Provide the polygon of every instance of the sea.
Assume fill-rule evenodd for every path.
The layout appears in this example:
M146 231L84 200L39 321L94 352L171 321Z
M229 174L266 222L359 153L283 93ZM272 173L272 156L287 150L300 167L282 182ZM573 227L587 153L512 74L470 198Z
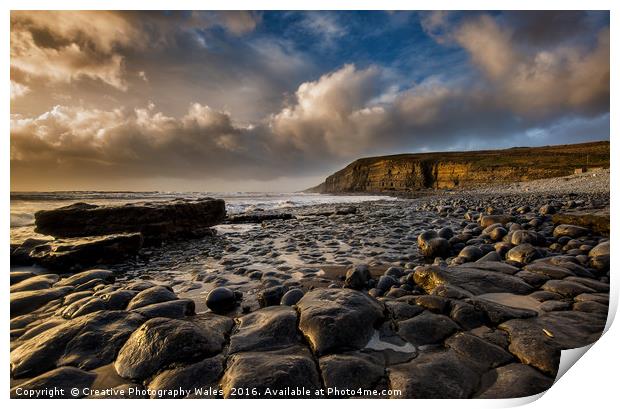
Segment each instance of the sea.
M347 204L381 200L398 200L392 197L373 195L333 195L313 193L276 193L254 192L133 192L125 191L121 192L99 191L65 191L61 192L11 192L10 215L11 242L20 242L30 237L45 237L34 233L34 213L40 210L47 210L80 202L101 205L113 205L149 201L166 201L181 198L195 199L209 197L225 199L227 214L238 214L262 210L266 211L314 205Z

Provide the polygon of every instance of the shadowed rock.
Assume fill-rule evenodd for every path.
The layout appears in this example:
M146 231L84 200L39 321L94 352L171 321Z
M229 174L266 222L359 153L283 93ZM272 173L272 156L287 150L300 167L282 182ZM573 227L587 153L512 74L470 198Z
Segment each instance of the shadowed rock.
M143 236L138 233L106 235L69 239L58 239L35 247L30 253L31 261L54 270L73 270L99 264L110 264L117 263L137 254L143 243Z
M418 346L441 343L447 337L458 330L458 325L454 323L451 319L445 316L426 311L414 317L398 323L398 334L404 339Z
M130 335L145 319L141 316L122 311L99 311L67 322L56 326L38 335L23 343L11 352L11 373L14 378L35 375L60 365L69 365L87 369L95 368L112 362L120 348Z
M224 369L224 355L218 355L213 357L207 358L196 363L162 371L155 376L148 384L148 388L152 390L188 390L193 393L195 388L202 388L217 387L217 383Z
M38 376L11 389L10 394L10 398L51 398L62 399L79 398L83 397L82 390L91 387L96 377L95 373L85 371L71 367L61 367ZM24 391L31 392L38 391L44 394L42 396L23 396ZM59 390L57 396L47 396L45 393L55 389ZM74 396L70 393L76 387L78 391L78 396Z
M53 300L59 299L73 290L73 287L69 286L63 286L61 287L55 287L41 290L25 291L18 292L10 294L10 311L11 317L22 315L33 311Z
M384 363L377 355L356 352L353 353L328 355L320 358L319 363L324 384L326 388L355 389L371 390L383 379L385 374Z
M506 399L524 397L535 395L545 391L553 385L553 379L542 374L530 366L517 363L514 363L493 369L483 375L481 382L481 388L475 397L485 399Z
M533 366L550 375L555 376L558 368L561 350L582 347L596 341L600 336L606 321L606 316L575 311L558 311L544 314L536 318L510 320L498 326L509 333L510 339L509 351L519 358L523 363Z
M243 352L236 354L229 358L227 367L221 382L225 398L292 398L299 397L304 398L315 397L312 391L321 388L317 366L306 347L297 346L277 351ZM287 388L304 388L312 392L310 396L282 396L266 395L265 391L269 389L276 392ZM250 391L255 387L258 394L257 396L239 394L240 390L245 392L246 388Z
M447 398L459 399L471 397L478 385L480 375L475 368L475 364L451 350L424 352L410 362L394 366L389 369L389 380L392 389L402 390L402 395L394 397L403 398L424 398L428 399Z

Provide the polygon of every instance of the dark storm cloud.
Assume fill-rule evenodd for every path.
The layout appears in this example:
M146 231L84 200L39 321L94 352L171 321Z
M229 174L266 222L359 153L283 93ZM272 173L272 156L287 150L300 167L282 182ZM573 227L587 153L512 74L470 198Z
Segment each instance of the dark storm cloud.
M212 14L98 14L87 38L77 22L59 27L51 16L16 18L12 33L12 52L17 56L12 71L12 96L17 102L39 95L41 78L78 87L68 94L99 103L59 103L37 115L14 113L11 126L11 166L14 185L77 180L118 180L162 177L183 179L272 180L282 176L322 175L360 156L422 150L467 149L564 143L609 138L609 28L587 13L553 13L454 14L425 13L419 23L436 41L435 47L455 48L468 56L461 75L430 75L414 83L382 62L369 65L344 64L321 75L312 74L318 67L316 55L300 52L296 43L288 39L252 34L264 20L262 14L231 14L214 20ZM332 51L347 28L328 14L318 14L314 19L300 18L301 29L329 27L330 37L324 39ZM43 73L37 73L33 66L46 62L51 66ZM183 22L183 30L173 29L169 20ZM97 92L103 86L110 88L104 99Z

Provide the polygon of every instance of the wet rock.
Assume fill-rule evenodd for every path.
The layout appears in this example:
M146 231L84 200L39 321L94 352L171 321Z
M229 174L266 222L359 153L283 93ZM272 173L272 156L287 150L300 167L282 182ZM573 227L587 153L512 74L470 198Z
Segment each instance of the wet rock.
M497 224L504 225L512 221L514 219L510 216L506 215L485 215L487 216L482 216L480 219L480 225L482 228L486 228L492 225Z
M213 357L207 358L195 363L162 371L155 376L148 384L148 388L152 390L170 391L175 390L193 391L198 388L217 388L219 379L224 369L224 355L218 355Z
M384 364L383 360L371 354L361 353L354 353L327 355L319 359L319 364L325 388L354 389L372 390L384 377Z
M137 254L143 243L143 239L140 233L130 233L112 235L87 237L72 239L58 239L35 247L30 253L30 257L35 263L54 270L63 271L69 271L100 264L112 264L117 263Z
M590 265L595 269L601 272L609 271L610 265L610 248L609 241L606 241L597 245L589 251Z
M11 317L13 317L29 313L37 309L51 301L61 298L73 290L73 287L65 286L63 287L55 287L48 289L28 291L23 291L10 294L10 311Z
M369 269L367 265L359 265L349 269L346 273L344 287L359 290L366 288L371 277Z
M563 267L557 266L550 264L541 262L537 262L525 266L524 269L531 272L542 274L552 279L562 279L566 277L574 274L568 269Z
M548 280L542 287L543 290L557 293L563 296L571 298L583 293L592 293L596 291L580 283L566 280Z
M280 304L283 305L289 306L293 306L304 296L304 292L301 289L295 288L286 292L282 297Z
M376 287L378 289L383 293L387 291L393 286L397 285L398 283L394 277L387 275L383 275L379 280Z
M483 256L483 252L478 247L474 246L466 246L460 251L458 256L463 258L466 262L470 262L475 261L479 259Z
M510 239L510 243L516 246L527 243L535 245L543 244L545 238L541 238L539 234L534 231L526 230L517 230L512 232L511 231Z
M507 260L513 261L524 264L528 264L537 259L542 257L540 250L528 243L524 243L517 246L508 251L506 255Z
M403 391L400 398L444 399L448 398L459 399L471 397L478 385L480 376L475 367L474 363L451 350L434 351L424 352L410 362L391 367L388 372L391 388Z
M385 304L393 320L397 322L411 318L419 314L425 309L417 305L412 305L406 302L398 300L399 301L386 301Z
M206 304L208 308L217 313L224 313L229 311L235 308L237 304L237 300L233 291L226 287L217 287L209 292L206 299Z
M48 398L63 399L78 398L85 397L82 393L83 390L91 387L96 378L96 374L71 367L60 367L31 379L11 389L10 396L13 399L26 398L26 399L39 398ZM24 396L24 392L34 393L38 392L42 394L41 396ZM73 396L71 392L76 387L79 393L78 396ZM53 396L46 395L53 390L57 395Z
M92 280L96 279L100 279L106 282L111 283L115 282L115 276L113 272L109 270L99 269L92 269L79 273L71 275L70 277L64 278L57 283L56 282L56 286L78 286L86 283Z
M574 225L566 224L561 224L556 226L553 232L553 236L556 237L567 236L572 238L576 238L588 235L590 233L589 229L582 227Z
M418 305L432 312L439 313L444 313L449 310L451 306L450 299L443 297L435 295L421 295L412 297L412 300Z
M54 283L58 281L59 276L54 274L48 274L44 275L40 275L31 277L10 286L10 292L30 291L46 289L50 288Z
M541 304L539 308L541 310L546 312L557 311L567 310L571 308L571 303L564 301L553 300L549 300L542 303Z
M535 395L543 392L549 389L553 384L553 379L542 374L530 366L518 363L514 363L496 368L489 371L482 376L480 390L474 397L484 399L505 399L525 397Z
M605 316L575 311L558 311L543 314L535 318L510 320L499 326L510 334L510 340L509 351L520 359L522 363L533 366L550 375L555 376L558 368L561 350L581 347L594 342L599 338L606 322Z
M608 312L608 306L592 301L584 301L582 302L578 302L573 305L573 309L576 311L586 312L589 313L606 315Z
M604 283L600 281L583 277L567 277L564 281L575 282L581 284L596 291L596 292L600 292L609 293L610 291L610 287L609 283Z
M133 297L127 306L127 310L132 310L140 308L148 305L155 304L178 299L176 295L166 287L162 286L155 286L142 291Z
M129 336L144 320L141 316L123 311L101 311L65 322L56 326L23 343L11 352L11 373L14 378L36 375L60 365L68 365L89 369L104 365L114 360L118 351Z
M282 298L288 289L283 285L277 285L266 289L260 292L257 297L260 306L263 308L271 306L276 306L280 304Z
M21 272L11 272L10 275L10 285L12 286L25 280L36 276L33 272L25 271Z
M130 301L134 298L137 293L136 291L126 290L119 289L105 294L101 295L101 299L106 302L106 308L112 310L121 310L126 308Z
M203 236L210 231L209 227L221 223L224 219L226 214L224 201L220 199L205 198L197 200L188 200L180 199L164 202L136 203L113 206L101 206L79 203L47 211L40 211L35 214L36 232L57 237L73 237L96 236L123 233L141 233L147 241L159 241L182 237L191 238Z
M488 233L489 237L494 241L498 241L502 240L504 236L508 233L506 229L500 225L495 227L490 231Z
M447 337L458 330L458 326L451 319L445 316L426 311L414 317L398 323L398 334L404 339L415 345L420 345L437 344L441 342Z
M89 314L93 312L104 310L106 309L106 303L102 299L95 297L91 297L89 300L79 307L76 311L71 314L70 318L75 318Z
M449 242L445 238L439 237L436 231L425 231L419 235L417 240L420 253L424 256L428 258L441 257L447 257L450 252L450 246Z
M288 388L304 388L312 392L310 396L280 396L284 398L303 398L314 397L313 391L321 387L317 366L308 350L303 347L295 346L283 350L262 352L244 352L232 355L229 359L227 367L221 381L223 392L225 398L278 398L279 396L266 395L266 390L276 391ZM252 388L256 388L257 396L251 396ZM249 396L242 393L247 390L251 392Z
M434 288L440 285L449 285L461 288L475 295L487 293L508 292L516 294L526 294L531 292L535 289L519 278L505 274L492 271L466 267L442 268L435 266L426 266L416 270L414 277L415 282L422 287L428 292L432 292Z
M508 352L494 344L486 341L474 335L467 333L460 332L446 340L445 344L458 353L475 362L485 370L491 368L510 362L513 358Z
M59 318L53 318L49 319L43 320L40 324L32 326L28 326L27 330L19 337L19 341L24 341L32 338L47 330L56 326L62 324L66 323L66 320Z
M610 304L609 303L609 294L589 293L584 293L586 294L581 294L575 297L574 299L576 302L591 301L597 302L606 305Z
M240 317L237 331L231 336L229 354L238 353L236 352L271 350L276 349L284 349L300 342L300 338L297 329L297 313L293 308L286 306L274 306L261 309L256 312Z
M167 301L155 304L151 304L140 308L133 309L133 312L137 313L147 318L154 318L158 317L180 319L190 315L195 315L195 304L193 300L187 299L179 299L177 300Z
M348 289L316 289L305 294L303 298L296 304L300 315L299 328L304 334L316 354L321 355L331 351L354 349L360 349L366 345L374 332L374 326L383 319L383 307L372 298L360 292Z
M484 311L466 302L460 301L453 301L450 313L450 318L465 329L471 329L476 328L486 323L488 319Z
M132 334L120 350L114 366L120 376L129 379L145 379L171 364L176 363L192 362L221 352L222 345L209 338L209 334L194 324L186 321L163 318L153 318L146 322Z

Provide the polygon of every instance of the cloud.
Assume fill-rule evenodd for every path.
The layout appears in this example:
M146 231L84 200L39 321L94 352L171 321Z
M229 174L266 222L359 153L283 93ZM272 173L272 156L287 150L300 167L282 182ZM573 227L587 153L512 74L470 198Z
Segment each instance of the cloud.
M12 100L27 94L31 90L28 86L21 84L15 81L11 80L10 85L10 99Z
M335 14L331 13L314 11L310 11L305 13L300 23L301 28L324 40L322 46L333 47L337 39L338 39L344 36L348 33L347 28L340 24Z
M570 112L582 114L599 114L609 109L609 81L610 71L609 48L609 28L599 31L595 49L586 49L578 44L562 44L545 47L525 47L513 40L513 32L511 28L500 27L496 20L486 14L466 22L456 30L455 40L468 51L474 64L480 69L496 93L498 102L520 115L537 116L556 115L562 112Z
M452 15L430 14L424 16L426 30L440 36L441 47L459 47L468 55L468 69L460 76L432 75L414 83L394 74L389 66L344 64L307 80L312 61L287 40L268 37L245 39L237 38L254 29L246 16L233 15L240 21L211 36L199 31L212 23L208 18L175 16L192 27L166 40L174 42L174 56L152 55L150 60L139 60L130 52L122 56L128 46L111 34L91 42L78 34L71 41L64 30L51 39L31 29L14 30L36 46L30 62L40 52L62 55L64 61L82 61L80 55L94 49L104 62L82 67L54 60L47 75L56 81L73 81L80 77L96 78L107 83L123 82L124 63L136 84L150 90L143 102L124 108L112 103L111 108L66 102L38 114L13 114L11 121L11 157L12 179L17 185L33 180L52 186L62 180L117 181L119 188L126 179L180 178L196 180L269 181L284 175L291 178L325 174L361 156L424 150L467 149L572 142L587 139L606 139L609 131L609 29L605 27L586 35L567 36L558 34L555 41L541 39L541 33L528 37L518 33L526 29L517 16L513 20L485 14L469 14L457 20ZM16 66L19 75L12 76L12 95L27 92L29 71ZM174 59L194 52L195 34L211 44L181 66L174 64ZM104 70L113 55L121 56L120 67ZM64 55L76 43L80 52L73 60ZM147 17L149 24L158 24L159 14ZM35 90L17 102L34 97ZM132 47L140 45L141 32ZM566 17L565 25L576 20ZM40 60L53 58L45 53Z

